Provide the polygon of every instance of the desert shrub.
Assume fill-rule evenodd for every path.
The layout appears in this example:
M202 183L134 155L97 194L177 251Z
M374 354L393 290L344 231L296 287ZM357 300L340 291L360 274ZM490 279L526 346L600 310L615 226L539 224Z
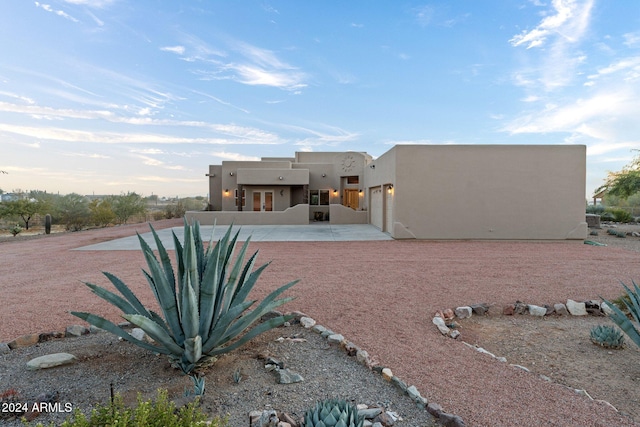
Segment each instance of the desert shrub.
M632 217L631 213L624 209L618 208L607 208L606 213L610 213L613 217L613 221L617 222L626 223L631 222L633 219L633 215Z
M137 404L134 408L129 408L124 405L122 398L119 394L115 395L113 401L108 404L95 407L88 416L77 410L60 426L64 427L100 427L104 426L157 427L187 427L201 425L206 425L206 416L198 406L198 400L177 410L174 402L168 399L168 394L166 390L159 390L155 401L144 401L139 394ZM227 420L216 417L208 425L215 427L222 427L227 426ZM42 426L41 422L36 426ZM53 427L53 423L49 426Z
M586 213L589 214L593 214L600 215L605 211L605 207L601 205L588 205L586 208Z

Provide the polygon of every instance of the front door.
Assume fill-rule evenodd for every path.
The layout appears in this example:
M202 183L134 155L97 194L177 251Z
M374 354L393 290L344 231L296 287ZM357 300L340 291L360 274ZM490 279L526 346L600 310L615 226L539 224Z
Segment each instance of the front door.
M253 191L253 211L273 211L273 191Z
M356 189L346 189L345 188L344 193L343 205L351 208L355 210L359 209L359 191Z

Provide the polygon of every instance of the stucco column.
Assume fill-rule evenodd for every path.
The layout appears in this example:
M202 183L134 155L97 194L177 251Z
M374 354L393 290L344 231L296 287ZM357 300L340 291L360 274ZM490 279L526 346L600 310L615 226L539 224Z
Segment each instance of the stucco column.
M304 204L308 204L309 202L309 186L310 185L306 184L304 185L303 186L303 194L302 203Z
M237 209L238 211L242 211L243 210L242 205L242 196L243 186L242 184L238 184L237 191L238 191L237 204Z

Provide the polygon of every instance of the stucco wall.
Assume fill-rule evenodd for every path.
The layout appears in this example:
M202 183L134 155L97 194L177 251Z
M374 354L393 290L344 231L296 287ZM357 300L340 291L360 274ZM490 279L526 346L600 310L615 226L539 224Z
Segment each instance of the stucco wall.
M584 210L586 163L586 147L574 145L560 146L539 145L523 146L492 145L420 146L402 145L393 148L375 161L376 168L367 174L367 186L382 185L389 180L393 186L393 214L391 235L395 238L444 239L585 239L587 234Z
M309 207L305 204L301 204L287 209L283 211L261 212L244 211L240 212L236 211L216 212L188 211L185 215L189 222L195 220L199 221L201 225L213 225L214 221L218 225L229 225L233 223L235 225L305 225L309 223L308 216Z

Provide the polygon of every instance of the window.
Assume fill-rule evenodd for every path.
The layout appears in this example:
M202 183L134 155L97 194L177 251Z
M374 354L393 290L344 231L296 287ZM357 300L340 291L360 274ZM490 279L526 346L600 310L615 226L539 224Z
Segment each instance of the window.
M347 184L359 184L359 176L348 176L347 179Z
M242 191L242 198L241 202L243 207L245 206L246 198L246 191L244 188ZM235 189L235 204L237 207L238 197L238 191L239 190Z
M309 205L329 205L329 190L309 190Z

